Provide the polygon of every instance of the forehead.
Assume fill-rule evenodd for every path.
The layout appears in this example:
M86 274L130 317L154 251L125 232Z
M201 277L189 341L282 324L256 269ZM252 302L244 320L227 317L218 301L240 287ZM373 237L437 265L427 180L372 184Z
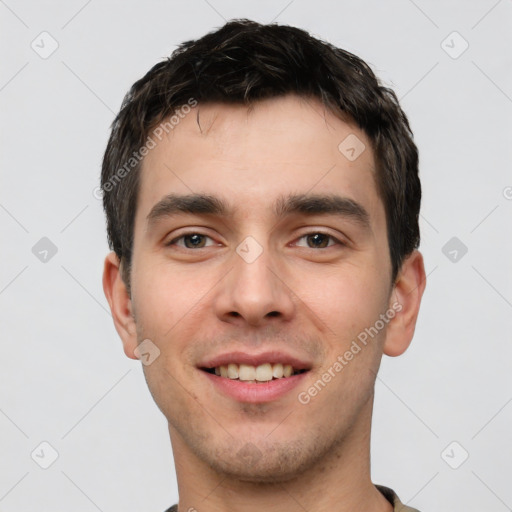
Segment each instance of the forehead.
M216 103L200 104L175 118L171 129L169 124L160 139L153 137L155 145L144 158L141 174L136 223L143 222L153 206L167 194L208 194L224 198L243 216L262 215L264 209L268 208L268 215L275 213L275 199L293 193L340 194L359 203L363 203L371 215L383 216L383 209L376 192L374 155L368 139L364 133L353 124L346 123L325 108L318 100L290 95L257 102L251 106Z

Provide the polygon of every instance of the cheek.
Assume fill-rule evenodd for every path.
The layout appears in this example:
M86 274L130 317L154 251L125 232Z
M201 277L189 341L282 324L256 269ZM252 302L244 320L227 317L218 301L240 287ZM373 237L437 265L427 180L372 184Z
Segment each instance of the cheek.
M212 290L219 279L214 272L199 272L191 266L178 269L168 261L161 262L145 261L141 258L139 268L144 270L136 275L134 282L134 294L139 340L150 338L160 350L160 363L176 376L192 371L188 363L191 358L190 352L191 342L200 338L200 330L207 320L211 306L210 299ZM147 367L148 373L152 371L151 367Z
M183 395L183 383L188 382L193 378L192 367L187 364L187 349L191 341L197 337L197 327L200 323L199 317L202 307L201 297L208 293L208 285L190 273L176 272L169 263L144 262L141 258L139 268L145 270L138 273L133 285L139 341L150 339L159 349L159 356L152 364L143 367L145 378L154 400L167 418L173 417L173 411L185 409L191 397L196 398L192 389Z
M370 272L368 266L358 268L352 265L342 271L339 269L324 276L322 280L308 276L302 280L301 297L307 308L312 310L326 328L324 339L326 355L310 388L302 390L306 399L311 400L318 414L327 414L333 423L347 421L346 417L336 416L335 411L344 410L348 415L353 414L371 398L376 373L380 364L381 346L386 331L370 331L387 307L383 279L377 280L376 273Z
M134 273L135 278L133 288L139 318L146 327L155 331L155 335L163 336L191 311L207 290L207 283L200 279L197 273L187 272L176 268L168 262L145 261L142 257L138 266L138 272Z
M349 264L320 274L302 273L297 294L301 299L325 324L329 337L333 337L337 345L349 342L362 330L375 322L379 315L386 306L386 301L383 277L379 277L377 269L368 262L364 262L360 264Z

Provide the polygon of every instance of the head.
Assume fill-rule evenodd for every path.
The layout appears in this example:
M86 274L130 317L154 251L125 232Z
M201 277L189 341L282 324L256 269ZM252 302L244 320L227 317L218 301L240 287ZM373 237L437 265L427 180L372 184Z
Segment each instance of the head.
M408 122L392 90L382 86L365 62L296 28L237 20L195 41L185 42L166 60L156 65L130 89L115 120L103 161L102 185L111 253L105 263L104 287L126 355L136 358L139 343L149 339L152 353L158 356L144 367L146 379L157 404L168 419L173 447L223 472L258 481L290 477L332 451L333 446L345 446L349 436L368 436L360 426L369 426L374 383L382 354L400 355L412 339L425 277L420 253L418 220L421 196L417 151ZM213 366L227 353L265 354L276 360L287 357L304 370L294 391L264 402L231 398L211 384ZM252 451L253 464L248 467L243 453ZM293 413L293 421L283 421L284 412Z

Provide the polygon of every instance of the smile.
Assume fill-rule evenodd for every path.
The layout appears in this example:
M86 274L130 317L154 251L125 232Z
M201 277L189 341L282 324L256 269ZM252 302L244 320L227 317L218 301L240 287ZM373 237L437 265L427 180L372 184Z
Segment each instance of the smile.
M286 378L305 372L305 369L294 369L292 365L288 364L274 363L264 363L256 366L245 364L229 363L231 364L218 366L211 368L202 368L205 372L224 378L241 381L248 383L262 383L274 380Z

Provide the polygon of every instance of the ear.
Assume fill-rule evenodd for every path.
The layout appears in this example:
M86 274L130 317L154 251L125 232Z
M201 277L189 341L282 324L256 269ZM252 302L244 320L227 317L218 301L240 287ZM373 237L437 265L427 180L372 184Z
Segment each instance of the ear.
M389 306L390 310L394 310L396 313L392 320L388 323L385 342L384 341L383 351L386 355L394 357L402 354L408 347L413 337L420 306L422 296L426 285L426 279L422 254L415 249L404 261L391 294Z
M138 359L134 352L137 345L137 340L135 320L133 315L132 304L125 284L121 276L120 262L115 252L110 252L105 259L102 284L104 292L110 307L115 327L122 340L126 356L133 359Z

